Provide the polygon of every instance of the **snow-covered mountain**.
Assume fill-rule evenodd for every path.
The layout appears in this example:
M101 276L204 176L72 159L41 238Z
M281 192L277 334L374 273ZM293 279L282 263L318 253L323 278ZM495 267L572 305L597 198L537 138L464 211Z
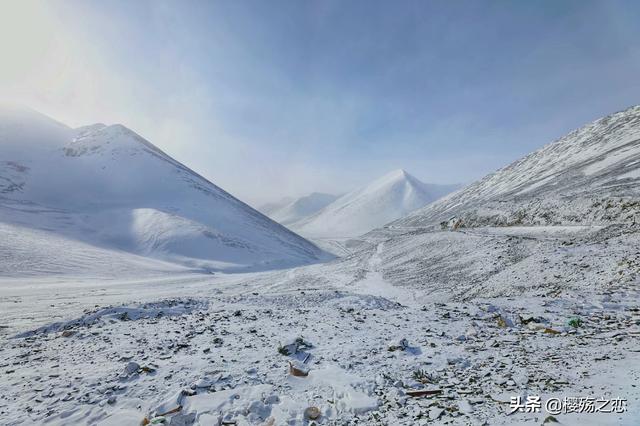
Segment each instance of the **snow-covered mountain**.
M296 199L277 207L273 207L268 210L267 216L279 223L286 226L301 220L317 212L336 200L339 196L328 194L315 192L306 196Z
M423 183L403 170L396 170L372 182L366 186L344 195L333 202L315 214L294 223L290 223L289 227L304 236L310 238L337 238L356 237L396 219L437 199L457 188L457 185L435 185Z
M326 255L316 246L254 210L175 160L132 131L121 125L106 126L102 124L72 129L36 112L24 109L3 107L0 111L0 222L20 227L32 228L63 235L67 241L80 241L112 250L124 251L194 267L218 270L268 269L314 262Z
M358 268L373 271L395 286L414 289L429 297L462 298L524 295L556 295L562 292L600 291L618 285L635 284L640 273L640 121L640 107L633 107L595 121L528 155L468 186L383 227L370 232L360 238L362 248L352 260Z
M635 106L597 120L524 157L470 185L395 222L391 227L419 227L433 225L456 216L461 225L553 224L631 222L636 218L640 219L640 205L637 198L640 194L640 106Z
M272 213L284 207L294 201L295 201L295 197L284 197L276 201L266 203L256 207L257 210L264 214L268 216Z

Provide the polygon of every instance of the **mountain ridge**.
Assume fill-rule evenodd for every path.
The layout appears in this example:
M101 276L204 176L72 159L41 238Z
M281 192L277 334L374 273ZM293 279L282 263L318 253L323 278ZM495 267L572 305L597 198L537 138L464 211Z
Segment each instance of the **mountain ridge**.
M355 237L363 234L394 219L398 218L438 198L454 189L458 185L441 185L425 184L402 169L398 169L384 175L361 187L342 196L318 212L297 222L290 224L292 229L311 238L334 238Z
M329 257L316 246L255 210L167 154L135 132L119 124L107 126L99 123L75 129L62 125L43 115L20 110L16 113L0 113L0 157L4 160L0 165L0 221L57 232L69 240L74 239L106 248L122 250L192 267L215 271L259 270L317 262Z
M282 206L271 209L267 215L274 220L279 223L286 226L296 222L315 213L340 197L335 195L317 192L313 192L308 195L294 199Z
M550 204L535 215L528 215L527 223L571 223L570 214L577 220L583 215L594 218L592 204L603 198L637 196L640 173L640 106L633 106L626 109L595 120L492 173L464 188L388 225L392 227L431 226L454 215L465 213L472 222L491 222L490 216L507 223L516 218L510 216L526 214L526 209L534 209L537 204ZM560 199L569 207L567 214L554 214L547 220L542 216L554 209L552 204L558 204ZM498 205L509 201L513 206L507 209Z

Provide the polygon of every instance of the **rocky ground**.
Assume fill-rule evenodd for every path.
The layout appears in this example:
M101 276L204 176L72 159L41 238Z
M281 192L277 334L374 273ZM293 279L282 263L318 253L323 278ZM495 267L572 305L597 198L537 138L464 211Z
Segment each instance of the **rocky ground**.
M562 423L636 424L640 394L636 387L640 372L640 306L636 286L630 284L580 296L475 299L463 302L404 304L354 289L321 289L310 285L284 291L259 287L259 279L248 285L220 285L217 290L200 291L197 298L174 297L155 302L91 308L76 318L4 337L1 351L0 416L3 424L186 424L467 424L540 424L556 420ZM539 395L543 401L553 397L627 398L627 413L561 414L516 412L510 415L512 396Z

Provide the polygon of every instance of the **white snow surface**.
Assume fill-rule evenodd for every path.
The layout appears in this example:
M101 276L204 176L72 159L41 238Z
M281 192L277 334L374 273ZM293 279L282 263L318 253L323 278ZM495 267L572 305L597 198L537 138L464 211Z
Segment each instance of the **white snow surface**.
M124 126L98 124L73 130L32 110L3 107L0 111L0 222L56 233L68 241L76 241L113 251L123 251L191 267L215 271L229 271L270 269L316 262L329 257L311 243L264 216L173 159ZM7 251L6 238L0 238L0 250ZM7 273L5 264L0 265L0 275Z
M291 229L308 238L335 238L356 237L401 217L439 198L455 189L457 185L441 185L425 184L403 170L395 170L363 187L344 195L313 215L288 225Z

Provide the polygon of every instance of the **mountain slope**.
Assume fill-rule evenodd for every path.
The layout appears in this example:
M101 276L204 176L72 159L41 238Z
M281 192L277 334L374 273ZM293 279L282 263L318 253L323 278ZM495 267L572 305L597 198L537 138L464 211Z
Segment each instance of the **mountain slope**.
M585 126L460 190L393 223L391 227L419 227L433 225L454 216L465 216L462 222L470 226L474 224L547 224L578 223L586 221L593 223L630 220L638 215L637 197L640 193L640 106L636 106L595 121Z
M339 197L335 195L322 193L316 193L314 192L307 196L296 199L279 208L271 210L267 215L272 219L285 226L301 220L308 216L314 214L334 201Z
M289 225L291 229L309 238L341 238L358 236L402 216L435 200L454 189L454 185L429 185L423 183L403 170L396 170L374 181L365 187L353 191L341 197L323 209L311 216Z
M296 199L292 197L285 197L276 201L267 203L255 208L259 211L267 216L278 210L283 208L294 201Z
M359 277L380 277L390 284L431 298L464 299L478 297L538 295L554 297L564 292L570 293L608 291L628 285L636 285L640 272L640 108L634 107L595 121L464 188L362 237L360 251L335 267L360 269Z
M0 203L0 221L60 233L66 237L107 248L113 248L195 267L218 270L268 269L314 262L326 255L317 247L256 211L173 159L143 138L121 125L106 126L98 124L73 130L33 111L3 108L0 112Z

